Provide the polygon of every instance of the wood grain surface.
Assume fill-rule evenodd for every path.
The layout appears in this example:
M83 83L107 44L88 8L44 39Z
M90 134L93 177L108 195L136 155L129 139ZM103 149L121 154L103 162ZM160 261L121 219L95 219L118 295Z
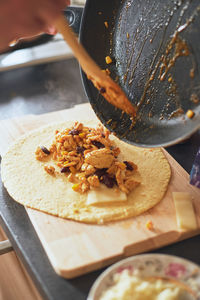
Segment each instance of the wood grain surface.
M170 183L166 194L162 201L156 206L140 216L123 221L114 222L106 225L93 225L80 223L55 217L32 209L26 208L27 212L45 250L53 267L58 274L67 278L72 278L91 271L108 265L125 257L155 249L187 238L199 234L200 230L200 190L194 187L189 184L189 174L163 149L171 167L172 175ZM96 118L89 104L82 104L70 109L36 116L32 115L28 115L22 118L11 119L0 121L0 154L5 153L9 145L18 137L28 131L52 122L67 120L77 120L85 118L92 119ZM189 192L192 196L198 225L197 231L179 231L177 227L175 211L172 196L173 191ZM153 230L148 230L145 226L148 221L153 221Z
M42 300L42 299L31 279L20 261L16 255L14 251L4 254L0 256L0 300L20 300L24 299L31 300ZM0 241L6 240L7 238L4 232L0 226Z

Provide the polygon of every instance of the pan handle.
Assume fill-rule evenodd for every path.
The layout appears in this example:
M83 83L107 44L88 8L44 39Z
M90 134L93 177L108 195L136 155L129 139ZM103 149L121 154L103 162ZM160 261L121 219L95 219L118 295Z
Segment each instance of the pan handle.
M79 32L81 21L83 10L84 9L83 7L69 6L64 10L64 14L70 26L76 34L79 34Z
M7 253L11 251L13 251L12 245L11 244L9 240L3 240L5 241L0 241L0 255Z

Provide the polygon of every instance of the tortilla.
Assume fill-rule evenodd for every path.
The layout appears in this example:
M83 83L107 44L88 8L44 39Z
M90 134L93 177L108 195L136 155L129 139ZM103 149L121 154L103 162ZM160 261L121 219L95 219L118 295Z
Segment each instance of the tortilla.
M114 143L120 148L121 152L119 157L122 161L127 160L132 161L139 167L134 176L136 180L140 181L140 185L129 194L126 202L115 202L98 205L86 205L87 193L83 194L75 192L72 188L73 184L68 181L66 177L61 174L58 176L50 176L44 169L44 163L35 159L35 149L40 145L44 145L49 148L54 138L55 130L61 130L71 127L74 122L65 121L67 122L53 124L31 132L17 140L9 149L2 159L1 172L4 185L11 197L18 202L26 206L57 216L68 219L89 223L102 224L106 222L120 220L139 215L150 209L161 201L167 189L170 178L171 172L169 164L164 154L161 149L151 149L139 148L125 143L113 136ZM97 121L87 122L83 121L84 125L94 127L97 125ZM46 162L48 165L48 157Z

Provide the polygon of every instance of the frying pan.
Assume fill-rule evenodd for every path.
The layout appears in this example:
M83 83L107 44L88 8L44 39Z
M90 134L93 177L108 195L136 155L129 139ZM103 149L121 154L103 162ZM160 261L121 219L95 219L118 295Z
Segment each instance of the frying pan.
M92 57L102 69L108 68L111 73L111 77L116 80L125 92L132 103L138 107L138 111L135 126L129 117L108 103L99 93L82 71L83 84L88 98L96 114L104 125L121 139L136 146L149 147L168 146L179 142L188 137L200 127L200 40L200 5L199 0L167 0L163 1L151 0L87 0L83 14L80 31L80 41ZM113 64L106 65L105 58L108 54L112 58ZM195 114L193 118L187 118L186 113L190 108ZM104 22L108 22L108 28L106 27Z

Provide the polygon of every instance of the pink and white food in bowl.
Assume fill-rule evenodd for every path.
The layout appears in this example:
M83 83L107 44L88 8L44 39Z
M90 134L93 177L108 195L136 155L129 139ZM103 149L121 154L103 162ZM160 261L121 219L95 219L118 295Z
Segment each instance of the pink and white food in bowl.
M161 254L144 254L138 255L123 260L113 265L101 274L95 282L90 291L87 300L195 300L200 300L200 267L188 260L174 256Z

